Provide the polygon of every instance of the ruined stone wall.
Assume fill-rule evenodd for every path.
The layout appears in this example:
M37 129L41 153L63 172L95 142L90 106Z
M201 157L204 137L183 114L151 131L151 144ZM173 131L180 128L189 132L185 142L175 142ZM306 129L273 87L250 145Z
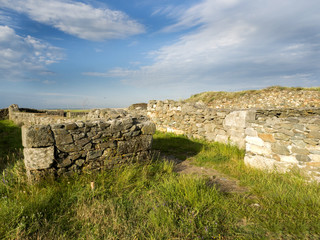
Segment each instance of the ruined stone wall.
M250 111L246 111L218 110L206 107L206 105L172 101L170 100L165 101L150 101L148 105L148 115L152 121L156 124L158 130L168 132L173 132L177 134L184 134L189 137L198 138L203 138L210 141L216 141L224 143L231 143L245 149L245 137L244 133L248 121L255 118L254 112Z
M196 97L191 97L188 101L198 101L202 99L209 104L212 108L221 109L250 109L254 108L265 109L277 109L300 108L305 108L320 107L320 91L315 91L304 89L299 90L295 90L288 88L275 87L271 87L266 89L237 92L213 92L201 93L194 96Z
M91 121L84 122L78 121L71 123L36 125L24 125L22 128L22 135L24 150L24 161L30 181L38 180L45 177L57 177L63 175L68 175L87 170L97 170L105 168L109 168L116 164L130 161L143 160L150 158L150 153L152 141L152 136L155 131L155 125L147 121L141 122L134 118L128 117L122 119Z
M320 181L320 114L316 115L310 115L302 117L291 117L281 118L273 116L274 117L259 117L249 125L251 126L246 129L246 148L245 163L256 168L285 171L291 167L296 166L305 170L306 170L308 175L314 175L313 177L319 181Z
M129 110L121 109L112 109L108 108L104 109L93 109L89 111L79 112L69 112L65 113L63 110L51 111L39 111L31 109L26 109L20 108L15 103L9 107L9 119L13 121L16 124L20 126L24 125L47 124L64 123L73 122L77 120L81 121L85 121L99 119L109 120L113 119L117 119L129 116L140 119L146 119L146 110L134 109Z
M308 174L314 174L314 177L320 181L320 108L300 109L264 109L238 110L234 111L225 109L217 110L200 103L190 103L165 100L167 101L150 101L148 105L148 115L152 121L156 124L158 130L168 132L187 135L189 137L208 139L206 140L233 144L246 150L245 163L254 167L266 169L277 169L282 171L294 166L305 169Z

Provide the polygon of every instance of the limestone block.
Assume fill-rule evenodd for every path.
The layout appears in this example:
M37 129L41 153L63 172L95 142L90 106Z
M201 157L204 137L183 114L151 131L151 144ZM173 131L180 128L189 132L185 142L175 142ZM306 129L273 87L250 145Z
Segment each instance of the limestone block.
M292 163L280 162L277 161L273 159L266 157L257 155L255 156L250 155L246 155L244 159L245 164L252 167L264 170L268 170L272 171L275 170L281 172L285 172L293 165Z
M298 161L295 156L291 155L289 156L279 155L280 157L280 161L289 163L293 163L298 164Z
M142 132L142 134L147 135L152 135L154 134L156 130L156 126L153 122L149 121L147 122L145 122L141 130Z
M287 147L283 145L277 144L272 144L272 151L277 154L282 155L289 155L290 153Z
M236 111L232 112L225 117L223 124L225 128L231 127L232 126L240 128L244 128L248 126L249 121L255 121L256 111L250 110L247 111Z
M73 130L77 128L78 128L77 124L73 123L68 123L66 124L65 125L65 129L68 130Z
M23 126L22 129L22 142L24 147L29 148L43 147L52 146L54 142L53 134L49 125L44 126L40 125L34 125L29 127Z
M283 140L286 141L290 139L290 136L283 133L275 133L274 135L275 139L279 140Z
M93 151L89 151L87 155L87 159L90 160L98 158L102 156L103 152L103 150L95 150Z
M296 155L296 159L300 162L309 162L312 160L306 155Z
M261 138L257 137L246 136L245 140L247 143L263 147L264 146L264 142Z
M119 141L118 143L118 147L117 151L121 156L121 154L134 153L151 149L152 141L152 135L142 135L127 141Z
M320 139L320 131L312 131L308 134L307 135L308 138Z
M253 137L257 137L258 135L257 131L253 128L249 127L245 129L245 135Z
M315 146L319 144L319 140L317 139L307 138L302 140L304 141L304 142L311 145Z
M313 154L320 155L320 145L314 145L316 146L311 145L307 145L306 148L311 154Z
M65 152L77 152L81 150L81 147L74 144L69 144L67 145L57 145L57 147L60 151Z
M263 155L267 156L272 154L272 152L270 148L263 145L264 146L259 146L254 144L246 143L246 151L249 152L259 155Z
M248 166L254 167L255 168L269 170L273 170L277 161L273 159L257 155L253 156L249 155L246 154L244 158L244 163Z
M316 131L320 132L320 125L315 125L311 124L313 125L308 125L307 128L312 131Z
M307 156L312 160L310 161L316 162L320 162L320 155L316 154L311 154Z
M52 164L54 161L54 148L52 145L51 147L41 148L24 148L24 162L27 169L35 170L38 169L45 169L50 168Z
M291 149L291 152L296 154L303 155L308 155L309 153L309 151L305 148L298 148L293 146Z
M276 141L273 136L272 134L263 133L259 133L258 135L260 139L261 138L264 142L268 142L272 143L276 142Z
M304 148L308 145L302 140L292 140L293 145L299 148Z
M205 131L208 133L209 133L213 132L216 127L216 124L212 123L207 123L209 124L205 124L204 127Z
M218 142L226 144L228 143L228 136L224 135L222 135L218 134L217 136L216 134L215 141Z

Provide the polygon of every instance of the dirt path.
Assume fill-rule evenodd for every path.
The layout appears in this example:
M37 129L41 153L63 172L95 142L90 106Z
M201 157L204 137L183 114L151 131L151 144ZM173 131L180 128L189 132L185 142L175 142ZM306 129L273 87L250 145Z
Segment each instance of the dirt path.
M248 188L239 185L239 181L228 176L216 170L211 168L199 167L191 164L192 160L192 157L188 158L184 161L179 160L177 159L173 156L164 156L165 159L172 161L174 161L176 165L175 165L174 169L177 173L182 174L193 174L199 176L208 177L209 179L209 184L215 185L220 191L227 193L243 193L248 192Z

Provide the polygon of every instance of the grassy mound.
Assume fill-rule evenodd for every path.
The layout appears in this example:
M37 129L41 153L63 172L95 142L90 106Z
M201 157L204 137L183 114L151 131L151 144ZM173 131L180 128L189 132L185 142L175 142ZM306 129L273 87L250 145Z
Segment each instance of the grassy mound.
M262 93L269 92L286 91L288 92L307 91L320 91L320 87L307 88L297 87L288 87L276 86L272 86L267 88L259 90L250 90L235 92L226 92L222 91L216 92L211 91L209 92L205 92L193 95L188 99L185 101L192 102L202 101L205 103L209 104L215 101L225 99L230 100L235 99L241 97L258 96Z

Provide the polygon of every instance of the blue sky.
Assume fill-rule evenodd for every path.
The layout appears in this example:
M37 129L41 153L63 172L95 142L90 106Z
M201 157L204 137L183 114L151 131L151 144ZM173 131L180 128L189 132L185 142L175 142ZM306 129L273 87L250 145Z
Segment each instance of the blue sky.
M81 0L0 0L0 108L16 103L22 107L45 108L77 108L126 107L133 103L144 102L153 99L184 99L193 94L205 91L233 91L249 89L257 89L273 85L311 87L320 85L320 0L303 1L299 0L183 0Z

